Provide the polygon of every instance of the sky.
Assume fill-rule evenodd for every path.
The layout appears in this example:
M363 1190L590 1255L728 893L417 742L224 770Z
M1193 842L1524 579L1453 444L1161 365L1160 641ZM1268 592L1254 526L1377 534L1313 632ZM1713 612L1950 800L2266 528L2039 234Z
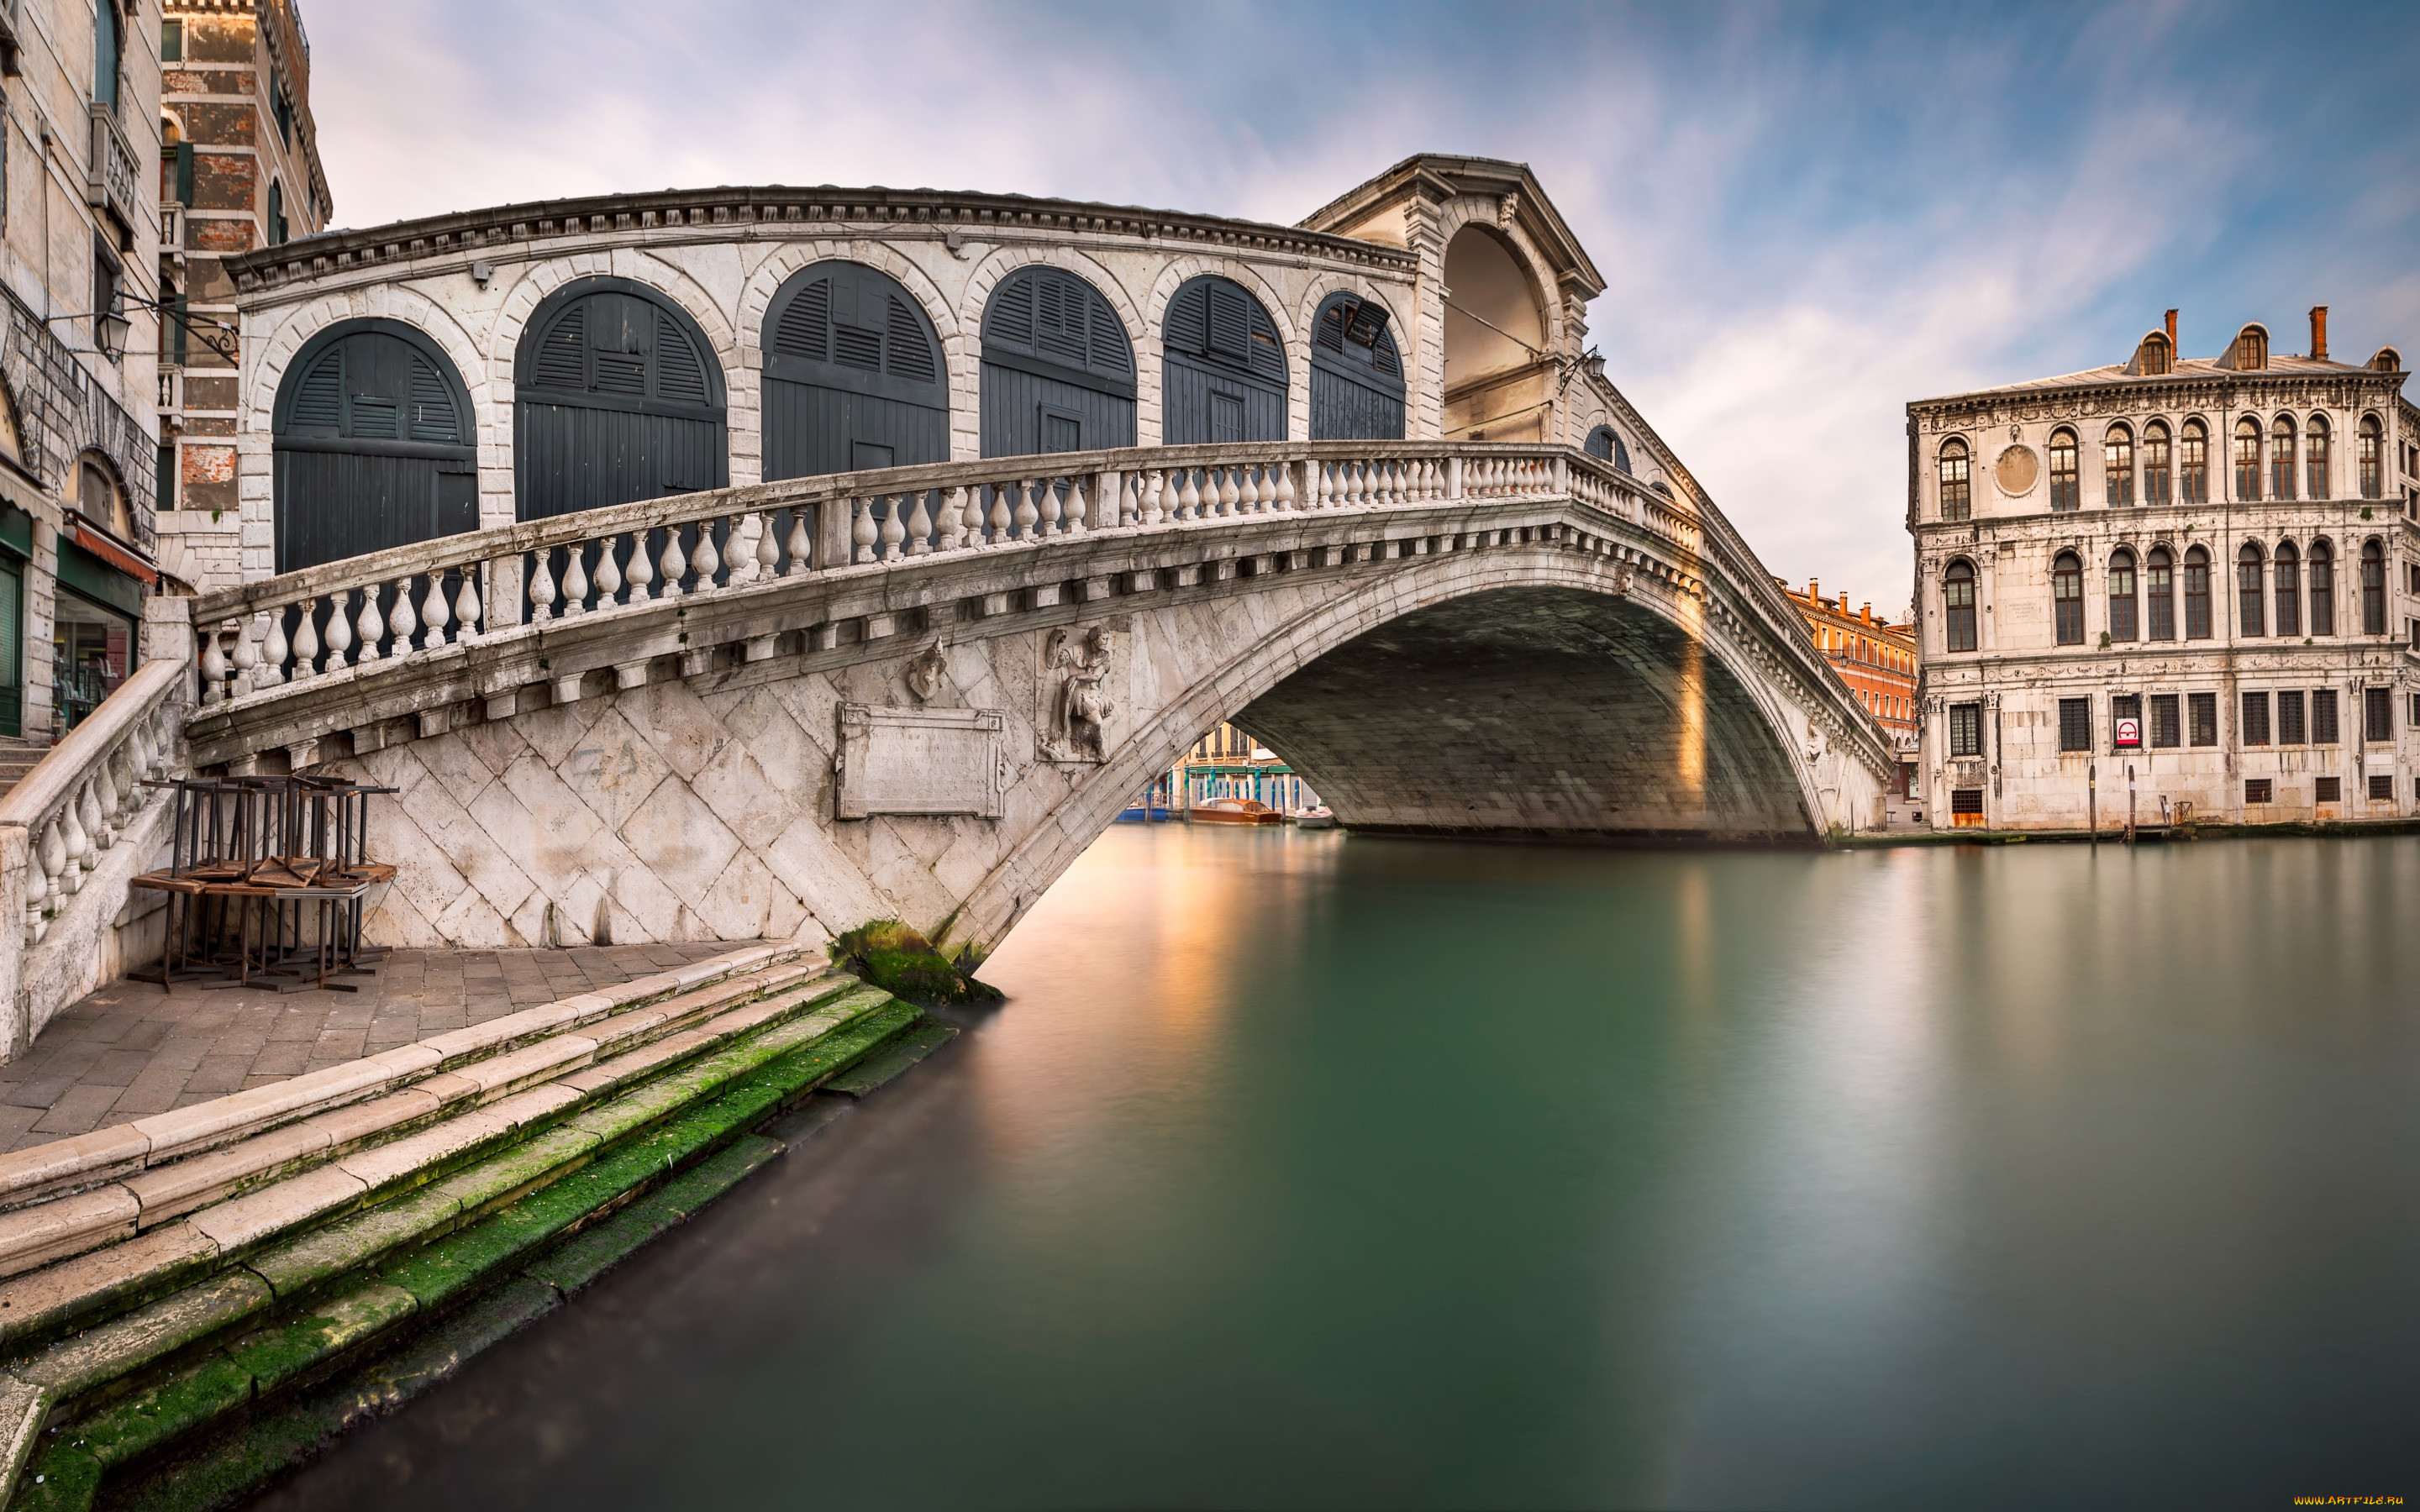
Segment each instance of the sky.
M720 184L833 184L995 191L1291 222L1414 152L1442 151L1527 162L1608 280L1588 320L1608 372L1777 575L1900 614L1909 596L1904 406L1909 400L2118 363L2176 305L2184 356L2214 356L2244 321L2265 321L2280 352L2306 350L2308 307L2330 304L2332 356L2360 362L2381 344L2420 354L2420 5L1854 6L917 4L892 0L845 7L757 0L299 0L312 41L312 104L339 225L357 226L524 199Z

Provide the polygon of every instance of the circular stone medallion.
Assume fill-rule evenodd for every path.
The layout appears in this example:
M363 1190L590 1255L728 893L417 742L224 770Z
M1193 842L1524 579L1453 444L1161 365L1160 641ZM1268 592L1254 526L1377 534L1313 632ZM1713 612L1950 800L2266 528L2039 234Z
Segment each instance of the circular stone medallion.
M2009 495L2024 495L2033 487L2039 474L2039 465L2036 454L2026 445L2013 444L1999 453L1994 469L1995 478L2000 490Z

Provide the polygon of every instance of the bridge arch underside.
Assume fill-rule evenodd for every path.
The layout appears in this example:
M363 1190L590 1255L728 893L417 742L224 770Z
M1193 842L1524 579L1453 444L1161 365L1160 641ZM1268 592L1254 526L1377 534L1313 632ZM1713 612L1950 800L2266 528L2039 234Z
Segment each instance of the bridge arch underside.
M1564 586L1486 591L1417 610L1333 649L1251 702L1233 718L1287 761L1350 827L1378 830L1812 843L1817 837L1789 757L1757 701L1699 638L1632 600Z

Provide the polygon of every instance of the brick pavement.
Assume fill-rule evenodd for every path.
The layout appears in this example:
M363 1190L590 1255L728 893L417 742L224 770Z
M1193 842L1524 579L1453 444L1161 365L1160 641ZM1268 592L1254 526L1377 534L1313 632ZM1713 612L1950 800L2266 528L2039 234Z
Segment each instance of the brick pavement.
M188 982L164 995L157 985L123 980L112 982L55 1015L25 1056L0 1067L0 1149L14 1150L318 1070L531 1007L740 948L731 941L690 944L480 951L395 950L358 994L207 989Z

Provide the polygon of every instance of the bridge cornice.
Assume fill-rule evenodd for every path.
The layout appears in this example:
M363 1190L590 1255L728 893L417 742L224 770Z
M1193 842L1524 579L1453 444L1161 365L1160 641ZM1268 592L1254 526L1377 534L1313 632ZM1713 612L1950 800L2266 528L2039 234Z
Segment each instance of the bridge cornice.
M506 251L532 257L615 239L740 239L884 237L921 232L931 237L1102 237L1156 248L1298 258L1409 277L1417 272L1417 255L1407 250L1309 229L1142 208L1003 194L875 188L768 186L613 194L508 205L301 239L228 260L228 270L245 300L360 273L390 279L399 266L435 259L464 261Z

